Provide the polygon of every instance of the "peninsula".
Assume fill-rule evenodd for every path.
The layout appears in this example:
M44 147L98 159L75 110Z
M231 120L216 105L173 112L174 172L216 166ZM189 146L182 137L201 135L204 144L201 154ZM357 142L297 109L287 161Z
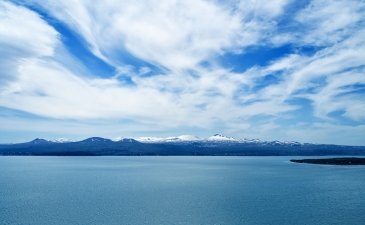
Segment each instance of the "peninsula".
M365 158L347 157L343 158L330 158L312 159L294 159L290 160L291 162L298 163L318 164L335 165L365 165Z

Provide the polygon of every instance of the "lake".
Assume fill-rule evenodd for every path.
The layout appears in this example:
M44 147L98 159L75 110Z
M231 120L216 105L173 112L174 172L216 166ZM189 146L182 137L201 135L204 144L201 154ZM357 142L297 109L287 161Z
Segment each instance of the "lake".
M335 166L300 164L290 163L289 159L302 157L33 157L0 157L0 225L112 225L116 224L125 225L215 225L302 225L361 225L365 224L365 166Z

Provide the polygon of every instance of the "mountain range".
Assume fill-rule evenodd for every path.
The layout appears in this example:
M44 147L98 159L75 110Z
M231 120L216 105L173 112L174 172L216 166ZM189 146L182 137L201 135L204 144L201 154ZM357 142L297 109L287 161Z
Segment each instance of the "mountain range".
M29 142L13 144L0 144L0 155L33 155L56 156L95 156L118 155L122 156L137 155L196 155L207 156L211 155L248 156L270 156L293 155L306 155L310 156L319 155L365 155L365 146L353 146L322 144L301 143L297 142L268 141L264 141L257 139L236 139L231 137L227 137L219 134L216 134L208 138L203 139L190 135L185 135L174 137L160 138L154 137L126 138L118 138L113 140L99 137L92 137L79 141L73 141L62 138L53 140L35 139Z

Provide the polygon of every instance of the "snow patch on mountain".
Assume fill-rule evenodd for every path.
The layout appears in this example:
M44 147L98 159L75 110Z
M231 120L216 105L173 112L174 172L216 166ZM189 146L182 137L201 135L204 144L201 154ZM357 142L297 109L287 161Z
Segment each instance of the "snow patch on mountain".
M193 135L181 135L177 137L179 140L186 141L193 141L202 140L198 137Z
M244 139L240 139L239 142L244 143L250 143L254 144L266 142L259 139L254 139L242 138Z
M225 136L221 134L216 134L207 138L200 138L193 135L185 135L166 137L140 137L136 138L118 137L111 140L99 137L91 137L82 141L91 142L107 142L111 141L116 142L131 142L154 143L177 143L202 142L225 143L223 142L232 143L238 143L260 145L288 145L292 146L301 145L303 144L295 141L277 141L279 140L271 141L265 141L258 139L247 139L249 138L236 139L232 137ZM35 144L46 143L65 143L76 142L66 138L59 138L51 140L46 140L37 138L31 142Z
M216 134L206 139L209 141L228 141L233 142L238 141L237 139L230 137L225 136L220 134Z
M136 140L143 143L156 143L161 142L165 139L164 138L154 137L139 137L134 140Z
M50 140L48 141L55 143L65 143L74 142L72 140L65 138L55 138L57 139Z
M197 141L202 140L197 137L192 135L179 135L181 136L173 137L167 137L163 138L159 137L142 137L136 138L137 141L145 143L156 143L173 142L186 142Z

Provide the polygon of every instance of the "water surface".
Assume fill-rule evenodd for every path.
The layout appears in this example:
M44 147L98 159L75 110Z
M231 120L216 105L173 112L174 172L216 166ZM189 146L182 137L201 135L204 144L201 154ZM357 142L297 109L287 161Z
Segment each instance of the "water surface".
M288 162L292 157L0 157L0 225L41 225L66 225L83 224L98 225L104 224L169 225L179 224L193 225L198 224L255 225L276 224L281 225L336 224L365 225L365 166L334 166L297 164Z

